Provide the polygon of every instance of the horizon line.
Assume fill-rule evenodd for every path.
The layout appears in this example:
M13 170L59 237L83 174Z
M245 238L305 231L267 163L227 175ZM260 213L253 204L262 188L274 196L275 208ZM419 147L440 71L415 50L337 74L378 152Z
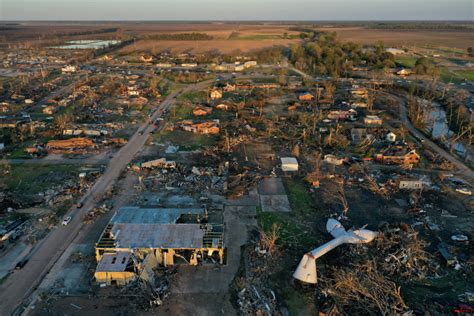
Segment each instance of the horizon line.
M311 22L374 22L460 22L474 24L474 20L452 19L359 19L346 19L342 20L332 19L300 19L302 20L288 19L237 19L233 20L229 19L220 20L208 19L193 19L171 20L162 19L150 20L124 19L106 19L102 20L92 19L42 19L38 20L32 19L25 19L7 20L0 19L0 23L5 22L169 22L167 23L176 22L176 23L183 22L203 22L212 23L219 22L217 23L236 22L302 22L306 23Z

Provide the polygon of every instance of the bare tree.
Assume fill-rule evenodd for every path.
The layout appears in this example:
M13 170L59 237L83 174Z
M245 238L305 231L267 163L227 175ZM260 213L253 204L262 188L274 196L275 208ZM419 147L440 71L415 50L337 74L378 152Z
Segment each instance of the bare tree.
M280 237L281 226L279 224L273 223L271 228L267 233L262 227L260 230L260 248L267 251L270 255L274 255L278 249L277 246L277 242Z
M347 215L347 213L349 210L349 206L345 193L344 185L344 181L340 181L342 182L338 182L338 186L337 195L342 206L344 215Z
M327 99L331 99L333 98L336 87L333 82L327 81L325 82L324 83L325 95Z

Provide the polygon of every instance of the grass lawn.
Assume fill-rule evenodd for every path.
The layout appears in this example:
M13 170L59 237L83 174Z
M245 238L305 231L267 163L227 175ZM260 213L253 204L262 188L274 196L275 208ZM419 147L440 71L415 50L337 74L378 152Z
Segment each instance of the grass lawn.
M293 210L299 214L304 215L313 213L314 208L314 201L312 197L309 193L307 188L305 184L290 178L284 180L284 183L290 204Z
M207 100L207 92L205 91L194 91L190 92L184 93L177 97L177 100L180 101L187 101L185 100L195 103L206 102Z
M271 213L258 211L257 216L257 220L259 224L265 231L269 231L274 223L280 225L281 231L280 242L287 246L293 246L307 250L312 249L318 240L323 236L315 229L314 224L318 217L318 212L315 201L305 185L302 181L296 180L289 178L284 178L284 184L292 211L291 213Z
M219 135L209 135L193 134L193 133L180 130L176 130L172 131L166 131L160 134L157 134L152 140L157 143L165 142L169 142L174 145L178 145L181 149L186 150L193 150L200 149L211 146L215 145L219 139Z
M55 185L63 182L67 179L78 176L78 166L74 165L28 165L24 164L22 165L12 165L10 175L2 176L0 179L0 183L16 194L24 194L25 198L29 195L35 195L48 189Z
M169 118L168 122L169 121L174 122L176 122L184 120L193 119L193 115L192 113L193 107L190 105L181 104L177 103L178 104L174 104L170 111Z

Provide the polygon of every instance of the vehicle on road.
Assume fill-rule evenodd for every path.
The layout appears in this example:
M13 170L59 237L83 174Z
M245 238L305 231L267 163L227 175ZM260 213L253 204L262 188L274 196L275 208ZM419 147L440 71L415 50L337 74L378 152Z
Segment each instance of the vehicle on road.
M139 131L139 133L138 133L140 136L143 135L144 132L143 131Z
M28 262L28 259L24 259L20 261L16 264L15 269L18 270L22 269Z
M67 217L63 219L62 224L64 226L66 226L71 222L72 218L71 216L67 216Z
M80 209L81 208L82 208L84 204L82 203L84 202L80 202L76 204L76 208Z

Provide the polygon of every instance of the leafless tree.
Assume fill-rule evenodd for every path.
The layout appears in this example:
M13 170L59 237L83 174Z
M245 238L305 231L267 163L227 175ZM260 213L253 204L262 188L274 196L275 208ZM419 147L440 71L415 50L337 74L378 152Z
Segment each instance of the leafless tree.
M267 251L270 255L274 255L278 249L277 244L277 242L280 237L281 226L279 224L273 223L271 228L269 231L265 231L262 227L260 230L260 248Z

